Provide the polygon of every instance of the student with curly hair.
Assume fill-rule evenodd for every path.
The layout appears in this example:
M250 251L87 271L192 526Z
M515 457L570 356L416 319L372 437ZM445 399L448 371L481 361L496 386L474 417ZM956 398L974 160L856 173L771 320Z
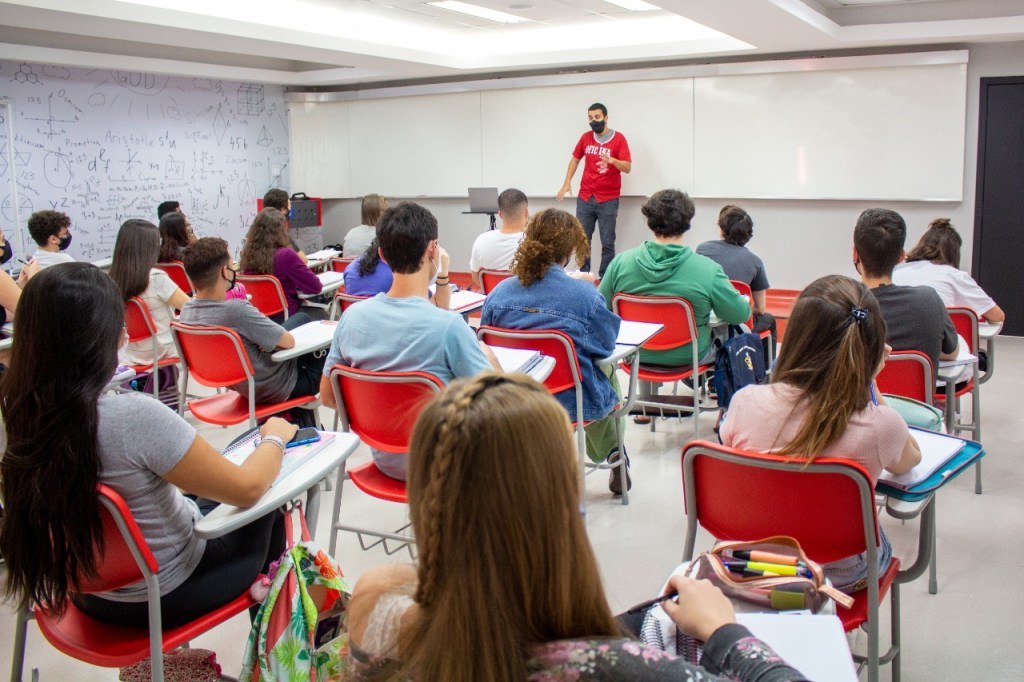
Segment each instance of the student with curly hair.
M287 221L283 213L278 210L264 208L255 218L248 232L242 252L240 265L244 274L270 274L275 276L280 282L286 298L289 316L297 314L299 306L299 294L320 294L323 285L291 247L287 231Z
M62 263L74 262L74 258L65 252L73 240L69 230L71 223L70 218L64 213L51 210L42 210L32 214L28 221L28 228L30 235L39 247L32 258L41 270Z
M481 324L514 329L555 329L567 333L574 342L580 366L583 389L583 419L593 422L587 426L587 454L595 462L615 463L626 453L619 453L615 422L606 417L619 401L619 392L613 366L599 366L598 361L613 353L621 319L605 307L605 302L592 283L570 277L564 270L570 261L581 265L587 253L588 241L579 220L567 212L557 209L548 209L531 217L512 263L513 277L503 281L489 294L482 311ZM577 419L576 390L572 388L557 393L556 398L565 407L573 421ZM612 468L608 487L615 495L623 492L620 471ZM625 476L629 490L628 472Z

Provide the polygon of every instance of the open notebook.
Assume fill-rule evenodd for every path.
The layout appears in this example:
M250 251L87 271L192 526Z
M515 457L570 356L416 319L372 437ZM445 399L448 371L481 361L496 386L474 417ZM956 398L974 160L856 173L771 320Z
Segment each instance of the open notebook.
M274 482L275 485L283 479L325 447L336 435L332 432L320 432L320 441L287 448L283 457L281 470ZM258 430L254 429L244 437L224 450L222 454L232 462L239 465L247 459L259 444L260 434Z
M935 432L912 428L911 434L919 444L922 456L920 463L909 472L897 476L884 470L879 479L892 487L907 490L930 478L933 474L946 464L966 446L966 442L962 439Z
M543 360L543 355L538 351L534 350L510 348L495 346L490 347L497 358L502 368L505 372L518 372L527 374Z

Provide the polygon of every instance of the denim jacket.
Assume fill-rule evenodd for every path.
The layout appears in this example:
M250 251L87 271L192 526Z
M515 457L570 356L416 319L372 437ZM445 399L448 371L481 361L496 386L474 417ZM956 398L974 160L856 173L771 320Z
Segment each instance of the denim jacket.
M561 266L552 264L541 279L526 287L515 277L503 281L487 296L482 313L482 324L513 329L556 329L569 335L575 344L581 372L584 419L590 421L605 418L618 401L609 379L597 365L597 361L613 353L621 319L607 308L604 299L591 282L570 278ZM553 396L568 410L571 419L576 420L576 389L568 389Z

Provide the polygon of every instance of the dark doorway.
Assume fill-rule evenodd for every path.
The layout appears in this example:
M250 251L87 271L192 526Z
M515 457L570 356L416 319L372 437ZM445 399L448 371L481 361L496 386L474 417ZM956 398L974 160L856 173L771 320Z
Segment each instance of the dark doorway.
M972 274L979 284L1005 310L1007 318L1002 333L1024 337L1024 212L1024 76L1018 77L982 78L980 84L979 137Z

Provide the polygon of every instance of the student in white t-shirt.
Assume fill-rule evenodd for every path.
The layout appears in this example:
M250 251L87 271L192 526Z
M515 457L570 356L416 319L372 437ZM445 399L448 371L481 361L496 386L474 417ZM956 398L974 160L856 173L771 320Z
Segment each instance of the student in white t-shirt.
M38 246L33 258L41 270L60 263L74 262L74 258L64 251L70 246L72 237L69 232L71 220L65 213L48 210L34 212L29 219L28 224L29 233Z
M506 189L498 197L499 215L502 221L501 229L486 232L480 235L473 244L470 260L470 268L474 284L478 289L483 290L479 272L481 269L498 270L510 270L512 260L525 233L526 224L529 214L527 196L519 189Z
M352 258L362 256L373 242L376 236L376 225L380 218L388 208L386 198L378 194L368 194L363 197L361 204L361 216L362 224L353 228L346 234L343 244L343 257Z
M934 289L947 307L959 306L971 308L979 316L991 322L1003 322L1006 314L985 292L969 274L959 268L962 239L949 220L942 217L931 222L928 229L908 255L905 262L896 266L892 276L894 284L908 286L928 286Z

